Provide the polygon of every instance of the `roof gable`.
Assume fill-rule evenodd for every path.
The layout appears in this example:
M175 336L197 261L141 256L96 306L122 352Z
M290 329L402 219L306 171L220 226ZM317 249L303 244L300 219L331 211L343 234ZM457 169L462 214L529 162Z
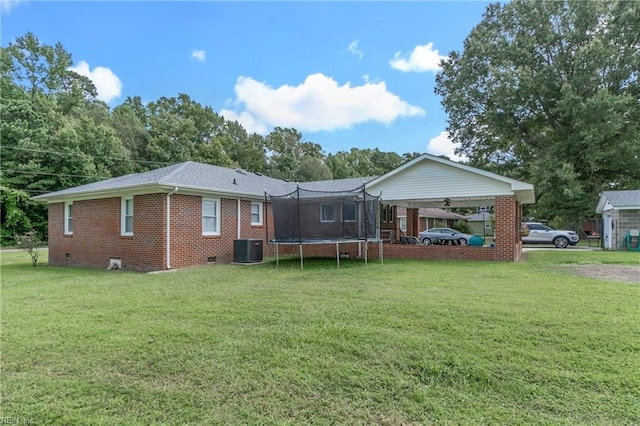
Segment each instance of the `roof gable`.
M419 157L370 182L367 186L367 190L372 193L381 191L383 200L398 202L404 201L407 207L429 206L435 207L447 199L454 203L450 206L488 205L487 201L499 195L514 195L522 204L535 202L533 185L438 157L427 154L423 154Z
M607 210L616 209L626 210L627 209L640 209L640 190L622 190L618 191L606 191L602 192L596 208L597 214Z

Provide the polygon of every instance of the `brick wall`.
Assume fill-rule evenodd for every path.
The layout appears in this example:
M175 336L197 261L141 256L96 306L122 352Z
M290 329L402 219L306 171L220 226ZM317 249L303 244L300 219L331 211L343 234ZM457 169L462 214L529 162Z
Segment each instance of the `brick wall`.
M237 199L220 198L220 235L202 236L202 197L198 196L174 194L171 198L171 268L178 268L206 264L211 262L228 263L233 261L234 240L238 238L238 232ZM240 239L250 238L263 240L263 252L266 257L265 211L263 205L263 225L251 225L251 201L242 200L240 204L241 213L240 230ZM271 223L269 228L273 230L271 211L266 214Z
M85 266L107 268L111 258L121 259L122 269L141 270L157 270L163 267L165 244L161 230L165 221L163 195L159 194L134 196L134 236L120 236L121 197L94 200L78 201L73 202L73 235L64 235L64 203L49 204L49 265Z

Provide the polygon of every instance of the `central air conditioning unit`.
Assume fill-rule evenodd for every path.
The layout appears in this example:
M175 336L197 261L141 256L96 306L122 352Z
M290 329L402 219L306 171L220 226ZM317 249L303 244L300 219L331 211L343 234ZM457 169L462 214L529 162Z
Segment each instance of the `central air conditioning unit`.
M258 263L263 261L263 240L259 239L236 239L234 242L234 263Z

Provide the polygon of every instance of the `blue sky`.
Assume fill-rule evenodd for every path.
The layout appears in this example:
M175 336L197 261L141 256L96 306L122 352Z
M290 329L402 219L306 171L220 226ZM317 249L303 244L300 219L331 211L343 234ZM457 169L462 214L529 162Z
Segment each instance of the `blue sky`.
M453 156L453 147L446 134L446 115L433 91L439 60L453 50L462 51L464 39L481 18L488 2L441 1L407 2L124 2L70 2L1 0L1 46L30 31L46 44L60 42L73 57L75 70L93 80L98 89L99 97L113 107L123 102L127 96L139 96L146 102L185 93L229 119L238 119L247 130L265 134L276 126L293 127L301 132L304 140L319 143L328 154L357 147L399 152L425 152Z

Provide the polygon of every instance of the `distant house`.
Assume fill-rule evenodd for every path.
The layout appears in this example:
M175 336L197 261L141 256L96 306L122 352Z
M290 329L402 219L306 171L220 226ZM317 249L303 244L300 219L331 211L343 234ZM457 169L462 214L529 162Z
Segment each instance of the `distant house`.
M627 250L627 239L630 233L640 230L640 190L623 190L621 191L606 191L601 193L599 201L596 208L596 213L601 214L603 222L602 236L603 240L603 248L610 250ZM634 247L637 247L637 240L634 240Z
M485 211L481 211L472 215L464 216L468 224L471 228L473 232L473 234L481 236L492 236L494 232L493 225L494 220L493 215L489 212Z
M418 215L419 219L418 226L418 232L436 227L454 227L457 221L462 220L466 220L465 216L455 213L445 209L437 208L431 208L423 207L418 209ZM402 231L406 231L406 219L407 215L406 208L398 207L397 212L399 222L399 226Z

